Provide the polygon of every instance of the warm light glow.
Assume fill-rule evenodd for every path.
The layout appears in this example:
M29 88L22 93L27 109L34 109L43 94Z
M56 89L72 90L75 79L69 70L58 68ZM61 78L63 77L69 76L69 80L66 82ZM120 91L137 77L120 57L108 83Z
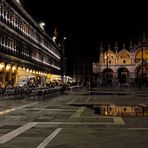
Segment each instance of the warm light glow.
M48 80L49 79L51 79L51 74L49 72L47 75Z
M9 109L2 111L0 111L0 115L3 115L8 113L12 111L15 111L15 108L11 108L13 109Z
M60 75L56 75L52 74L51 76L51 80L61 80L61 76Z
M6 71L8 72L9 70L10 72L11 66L9 63L6 67Z
M3 70L3 69L5 65L4 63L0 63L0 71Z
M108 115L107 111L105 111L105 115Z
M26 72L29 72L29 69L27 67Z
M24 72L25 71L25 67L23 67Z
M15 72L16 71L16 67L15 64L12 68L12 72Z

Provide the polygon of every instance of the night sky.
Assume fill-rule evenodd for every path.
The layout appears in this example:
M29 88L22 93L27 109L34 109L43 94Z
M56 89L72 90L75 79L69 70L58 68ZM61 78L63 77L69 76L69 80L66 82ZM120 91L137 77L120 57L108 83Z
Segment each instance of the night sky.
M67 1L63 0L56 1L58 0L49 1L51 0L21 0L23 6L28 13L38 22L42 21L46 23L45 29L48 34L52 37L55 27L58 27L59 37L67 36L66 47L66 55L68 58L75 57L97 57L99 52L99 47L101 40L106 44L104 45L111 44L113 47L116 40L119 42L119 47L124 41L128 45L129 40L135 40L138 36L142 34L142 31L146 29L148 25L147 5L146 2L141 3L143 1L138 2L130 3L121 0L117 2L111 1L96 1L91 0L83 1L75 1L71 0Z

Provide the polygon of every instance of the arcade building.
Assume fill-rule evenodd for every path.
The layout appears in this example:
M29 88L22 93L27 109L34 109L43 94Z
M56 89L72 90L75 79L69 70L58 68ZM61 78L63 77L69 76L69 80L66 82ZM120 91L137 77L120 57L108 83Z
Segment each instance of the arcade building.
M43 86L47 83L52 79L60 79L61 71L61 49L45 31L25 10L22 5L18 0L0 0L0 87L5 87L11 83L12 86L16 86L23 80L29 78L33 78L32 81Z
M118 45L116 41L114 49L110 49L110 45L108 45L107 49L104 49L102 44L101 43L100 50L99 61L95 63L93 63L93 72L95 76L95 79L99 85L108 84L113 85L111 86L122 85L135 85L135 84L139 85L148 86L148 43L146 39L142 40L144 41L138 43L134 45L130 41L130 45L128 49L125 49L125 44L123 44L122 49L119 50Z

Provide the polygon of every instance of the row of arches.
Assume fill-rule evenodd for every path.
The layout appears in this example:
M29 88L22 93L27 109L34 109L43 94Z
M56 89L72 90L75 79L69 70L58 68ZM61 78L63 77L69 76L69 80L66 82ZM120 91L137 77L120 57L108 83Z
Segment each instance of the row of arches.
M117 71L117 76L119 80L120 83L123 84L121 83L126 83L127 79L128 77L129 79L129 72L127 68L121 67L123 68L119 68ZM107 81L107 83L112 83L113 79L115 76L114 77L115 74L112 69L105 69L103 72L103 77L104 81Z
M30 68L22 67L16 66L18 65L8 63L0 62L0 88L2 87L6 87L10 85L13 86L17 86L21 80L26 78L29 77L34 76L32 77L36 78L37 83L36 81L36 83L40 84L45 83L45 78L47 77L48 73L36 70Z
M17 66L16 65L8 64L3 63L5 62L0 62L0 87L6 86L10 84L13 85L14 85L16 77Z
M147 84L148 84L148 65L145 65L137 67L133 74L130 74L130 73L128 69L129 68L122 67L118 69L117 70L115 75L115 73L112 69L108 68L109 69L104 69L103 73L102 74L103 82L112 84L113 83L113 79L117 78L119 83L122 84L127 83L131 83L129 82L133 81L133 78L135 79L134 81L138 82L139 81L142 79L142 83ZM130 76L132 75L132 77Z

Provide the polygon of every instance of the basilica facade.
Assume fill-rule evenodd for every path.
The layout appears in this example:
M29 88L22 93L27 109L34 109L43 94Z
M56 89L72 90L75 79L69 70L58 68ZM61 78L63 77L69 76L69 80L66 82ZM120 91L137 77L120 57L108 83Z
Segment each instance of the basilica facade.
M95 82L96 80L99 85L107 84L105 83L110 84L114 86L117 85L125 85L123 84L132 85L142 85L147 86L148 84L148 45L146 40L142 40L144 41L140 42L136 45L132 45L132 43L130 43L130 45L128 49L125 49L125 45L124 43L120 51L116 42L114 49L111 49L109 45L107 49L104 49L102 44L100 47L99 61L95 63L93 63L93 72L95 75Z

